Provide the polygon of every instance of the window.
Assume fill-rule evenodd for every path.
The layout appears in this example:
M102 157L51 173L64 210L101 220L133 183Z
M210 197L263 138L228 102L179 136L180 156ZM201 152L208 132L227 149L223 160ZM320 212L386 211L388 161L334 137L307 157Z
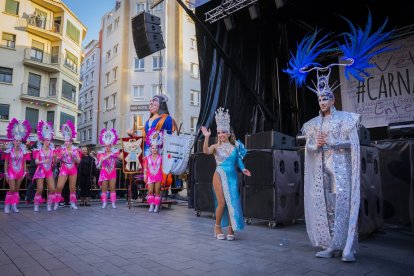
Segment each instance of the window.
M59 62L59 47L55 46L52 47L51 63L55 63L54 64Z
M55 121L54 119L55 115L55 111L47 111L47 122L49 122L53 125L51 126L54 126L54 121Z
M133 115L133 129L142 129L144 127L143 120L143 115L139 114L135 115Z
M118 53L118 48L119 44L116 44L113 49L114 56L115 55Z
M78 58L70 52L66 51L65 66L71 70L75 72L77 72Z
M192 63L191 64L191 73L192 77L198 79L199 77L199 68L198 64Z
M115 30L118 26L119 28L120 17L119 17L115 19L114 24L114 28Z
M108 110L109 106L109 99L107 96L104 100L104 104L105 110Z
M86 139L86 131L85 129L82 133L82 141L85 141Z
M12 48L14 49L15 47L16 35L8 33L2 33L2 39L1 44L3 47Z
M75 117L64 112L61 112L60 115L60 124L59 129L61 129L61 126L68 121L70 121L75 125L76 125L75 121Z
M62 97L73 102L77 101L76 100L76 87L69 83L63 80L62 83Z
M111 50L108 50L106 53L106 60L108 61L111 57Z
M112 24L110 24L107 28L107 36L109 36L112 32Z
M191 90L190 93L190 104L194 106L199 106L200 104L200 92L195 90Z
M89 110L89 120L92 120L93 119L92 114L92 110L93 109Z
M27 94L31 96L34 96L38 97L40 96L40 92L41 76L36 74L30 73L29 74L28 83L28 87Z
M135 71L143 71L145 67L145 59L143 58L144 59L135 58Z
M32 108L26 107L26 111L25 118L30 124L32 128L31 132L34 133L36 133L36 129L38 122L39 111L38 109L34 109Z
M145 3L138 3L136 4L137 14L139 14L141 12L145 11Z
M116 119L112 119L111 122L113 130L114 129L116 129Z
M162 11L164 7L164 2L161 2L161 3L156 6L157 7L154 7L153 11L159 12L157 11Z
M106 76L106 84L107 86L110 82L110 72L106 73L105 78Z
M162 94L161 91L161 86L159 85L153 85L152 88L152 96L153 96L157 95Z
M19 11L19 3L18 1L10 0L6 0L5 12L11 14L18 15Z
M91 140L92 138L92 130L90 129L88 129L88 140Z
M111 71L113 71L113 75L115 76L113 76L114 80L117 80L117 73L118 67L116 67Z
M10 105L6 104L0 104L0 120L9 120L9 111Z
M0 67L0 83L12 83L13 70L12 68Z
M53 97L57 96L56 95L57 79L58 78L50 78L49 87L49 96Z
M89 85L89 76L86 76L85 79L85 86Z
M91 58L91 62L94 63L95 61L95 54L93 54Z
M38 41L34 40L32 41L31 54L31 60L39 62L43 62L43 56L44 48L44 44Z
M197 125L198 117L191 117L190 126L190 130L191 132L195 132Z
M90 64L90 60L88 59L86 62L86 68L89 68Z
M153 60L153 70L157 70L162 69L163 65L163 63L162 56L157 56L155 57L154 55Z
M197 48L197 43L195 38L190 38L190 48L196 50Z
M136 99L143 99L144 97L144 85L134 85L133 88L132 93L132 97Z
M90 94L90 98L92 102L93 99L93 91L91 90L89 94Z
M108 122L104 122L104 128L107 129L108 129Z
M66 34L67 36L77 44L79 44L80 40L80 30L76 28L74 24L68 20L67 19Z
M116 99L116 93L112 95L112 104L113 102L112 107L116 107L116 102L117 104Z
M93 70L90 74L91 83L93 80L94 82L94 72Z
M85 103L89 102L88 101L88 94L85 94Z

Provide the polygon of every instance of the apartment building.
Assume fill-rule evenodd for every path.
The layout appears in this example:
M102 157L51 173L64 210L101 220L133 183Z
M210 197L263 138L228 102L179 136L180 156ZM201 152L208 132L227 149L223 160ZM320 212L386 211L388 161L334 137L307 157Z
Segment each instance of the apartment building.
M80 79L82 83L82 86L79 92L79 103L78 130L77 137L80 142L80 146L94 147L98 142L98 107L100 80L100 57L101 53L100 48L101 48L99 40L93 40L87 44L84 49L84 59L81 65L80 74Z
M86 33L86 28L69 8L63 2L56 0L0 0L0 34L2 38L0 48L0 136L5 137L8 121L13 117L29 120L33 128L33 138L35 138L36 126L39 120L52 122L55 127L55 143L61 143L63 138L59 130L62 123L71 120L76 124L78 113L78 100L80 83L81 45Z
M101 86L99 127L115 128L121 137L130 128L141 129L149 116L148 104L151 97L161 93L167 95L169 99L168 103L170 114L176 119L177 123L183 122L182 132L190 132L194 131L199 112L200 85L194 23L190 19L175 1L169 0L163 2L151 10L147 0L124 0L115 2L115 7L102 17ZM166 48L142 59L137 58L132 35L131 22L132 18L143 11L148 11L161 18L161 27Z

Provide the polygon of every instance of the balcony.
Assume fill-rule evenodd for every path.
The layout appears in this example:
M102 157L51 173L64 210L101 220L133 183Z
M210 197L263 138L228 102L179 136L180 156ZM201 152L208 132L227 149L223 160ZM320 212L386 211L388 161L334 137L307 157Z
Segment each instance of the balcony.
M64 11L62 1L54 0L31 0L31 2L35 3L45 8L54 12L62 12Z
M58 91L54 88L46 87L42 87L38 88L29 86L29 84L27 83L22 83L21 85L21 89L20 100L30 102L34 104L38 104L47 106L53 106L58 105L58 98L57 100Z
M37 15L32 14L27 17L28 18L23 18L27 21L26 27L26 31L40 37L44 38L53 42L54 41L58 41L62 40L61 29L61 24L58 23L50 20L48 20L44 17Z
M23 64L31 67L51 73L56 73L60 71L60 59L59 55L51 55L39 50L30 48L26 48L24 51L24 55Z

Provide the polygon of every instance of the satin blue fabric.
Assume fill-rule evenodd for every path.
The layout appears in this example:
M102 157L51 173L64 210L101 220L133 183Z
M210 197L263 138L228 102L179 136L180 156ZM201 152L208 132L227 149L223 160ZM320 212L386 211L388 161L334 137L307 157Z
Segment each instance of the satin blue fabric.
M221 222L221 227L225 227L229 226L229 214L230 214L232 225L233 230L242 230L245 226L241 203L240 198L236 164L240 170L245 169L242 159L246 155L246 150L244 146L241 142L237 141L236 143L236 147L224 161L219 165L217 165L216 171L220 177L224 195L226 203L224 211ZM217 200L214 194L215 206L217 209Z

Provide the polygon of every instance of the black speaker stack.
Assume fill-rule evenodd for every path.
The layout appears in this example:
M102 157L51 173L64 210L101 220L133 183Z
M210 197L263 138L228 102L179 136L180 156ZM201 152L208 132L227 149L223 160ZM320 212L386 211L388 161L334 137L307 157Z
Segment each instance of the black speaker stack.
M359 224L359 233L363 235L369 235L383 227L384 223L383 214L383 196L382 191L380 170L379 151L376 147L362 146L360 148L361 175L360 178L360 201Z
M209 155L201 153L197 153L192 155L190 166L190 181L191 181L190 185L191 189L190 194L190 200L189 204L192 204L196 212L197 216L200 216L201 212L209 212L213 213L215 208L214 203L213 188L213 177L216 167L216 163L213 155ZM191 201L191 196L195 200Z
M303 217L303 195L302 166L300 160L299 151L271 149L263 149L259 150L249 150L244 160L245 166L251 171L252 177L243 176L243 184L242 201L244 214L247 220L254 219L258 219L268 221L270 227L274 227L278 224L290 224Z
M138 58L142 59L143 58L161 50L165 48L160 23L161 23L160 18L150 13L146 12L142 12L132 18L132 32L134 45Z

